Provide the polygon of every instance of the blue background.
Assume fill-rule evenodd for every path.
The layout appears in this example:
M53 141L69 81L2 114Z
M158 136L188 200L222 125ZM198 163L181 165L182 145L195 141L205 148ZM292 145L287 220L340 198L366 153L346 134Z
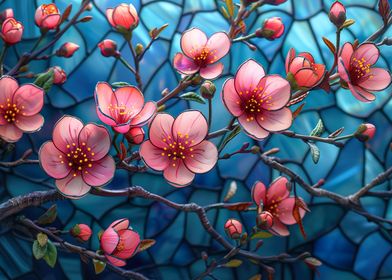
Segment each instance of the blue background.
M370 104L360 103L345 89L334 90L329 94L316 90L309 95L303 112L292 125L292 130L304 134L309 133L321 117L327 129L326 134L344 126L349 134L362 122L372 122L378 127L374 139L365 144L354 140L349 140L343 150L320 142L321 158L317 165L313 164L307 144L278 134L258 144L264 149L280 147L279 157L291 160L287 165L312 184L323 178L327 179L324 188L345 195L353 193L379 173L391 166L392 153L389 147L392 135L392 104L390 89L377 94L377 100ZM89 195L79 200L58 202L59 214L55 225L67 229L76 223L88 223L96 233L117 218L127 217L142 237L156 239L158 244L128 261L128 267L156 279L190 279L204 271L204 264L200 259L200 252L204 250L211 256L224 256L224 251L203 229L195 214L179 212L161 204L141 199L107 198ZM303 263L276 266L276 279L392 279L392 243L375 225L355 213L346 211L325 198L312 198L299 188L299 193L310 206L312 212L305 217L304 224L309 239L303 239L297 226L291 226L289 238L269 238L258 252L263 256L285 252L296 254L307 250L323 262L319 276L314 275ZM59 65L68 73L68 80L62 87L54 86L47 96L46 104L43 110L46 120L42 130L32 135L26 135L17 144L14 159L31 146L36 152L44 141L50 138L54 123L65 113L80 117L84 122L98 121L95 111L93 93L97 81L125 81L135 84L134 77L115 59L101 57L97 43L106 38L116 40L124 56L132 62L130 53L122 37L111 29L104 15L106 8L115 6L125 0L95 0L93 10L88 13L95 17L93 21L72 27L53 49L70 40L82 47L71 59L53 57L49 61L31 62L30 71L41 72L50 66ZM280 16L286 25L284 36L272 42L262 39L251 39L258 49L254 53L241 43L234 44L229 55L224 58L225 69L223 75L215 81L219 92L225 79L231 76L245 59L254 58L272 73L284 74L284 58L290 48L311 52L317 62L332 66L331 54L322 41L322 35L334 42L334 26L329 22L327 12L332 0L290 0L279 6L264 6L246 20L249 32L259 28L266 17ZM181 32L191 27L199 27L209 35L219 30L228 30L228 24L219 11L220 0L187 0L153 1L132 1L142 19L134 35L134 43L140 42L145 45L149 42L148 30L169 22L168 27L144 58L141 64L146 99L159 100L162 89L175 87L180 77L171 66L172 57L178 51ZM230 183L234 180L239 184L237 194L231 201L250 201L250 187L258 179L267 184L279 174L263 164L253 155L241 155L220 162L210 173L198 176L192 186L180 190L169 186L159 174L149 173L130 175L123 171L117 171L114 179L108 188L116 189L135 184L180 203L195 202L202 205L222 201ZM61 252L55 269L51 269L42 261L35 261L31 255L31 243L17 238L10 232L0 231L0 279L116 279L117 275L107 271L95 277L91 264L85 265L76 255ZM36 190L45 190L53 188L53 180L47 177L39 167L21 166L11 171L3 169L0 175L0 201ZM348 18L356 19L356 24L343 32L342 41L364 40L383 23L376 11L376 0L342 0L347 8ZM16 45L8 53L5 65L13 66L23 52L30 49L39 35L39 29L34 25L33 17L36 7L46 1L20 0L0 1L0 9L13 8L17 19L25 24L24 43ZM249 232L254 224L254 213L239 213L222 210L208 211L209 220L222 235L225 219L232 217L240 219ZM237 269L219 269L213 274L219 279L247 279L258 272L258 267L246 261ZM388 218L392 218L392 203L378 198L368 198L362 201L369 212ZM226 126L230 118L217 93L213 101L213 116L212 131ZM207 114L207 106L176 99L166 111L175 115L188 108L196 108ZM378 66L390 68L392 48L382 47ZM230 151L251 140L241 133L224 151ZM63 12L68 3L74 3L73 15L81 1L64 1L54 1ZM24 212L32 217L37 216L51 205L47 205ZM87 245L91 248L98 249L98 240L95 235ZM374 190L387 190L391 188L391 182L386 182Z

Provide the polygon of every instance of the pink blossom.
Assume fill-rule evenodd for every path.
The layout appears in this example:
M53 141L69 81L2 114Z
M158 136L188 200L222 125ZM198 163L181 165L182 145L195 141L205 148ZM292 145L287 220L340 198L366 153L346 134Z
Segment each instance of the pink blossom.
M6 44L11 45L15 44L21 41L23 33L24 27L21 22L17 21L13 18L7 18L2 24L1 34L0 35L3 40Z
M140 148L140 153L142 158L149 167L157 171L163 171L164 178L172 185L176 187L183 187L192 183L196 173L205 173L212 169L217 162L218 154L216 146L209 141L205 140L208 132L208 126L205 118L199 111L191 110L181 113L175 120L170 114L157 114L150 124L149 131L149 140L144 142Z
M284 130L290 127L292 122L292 112L285 106L290 98L290 85L286 80L277 75L265 75L263 67L251 58L240 66L234 78L227 79L224 84L222 94L223 101L226 107L233 116L237 117L240 124L248 135L257 140L265 138L272 132Z
M62 84L66 82L67 77L65 72L62 68L58 66L54 66L53 68L52 66L54 78L53 83L56 84Z
M347 85L354 97L363 102L369 102L375 100L375 95L371 92L383 90L389 86L391 82L391 75L387 70L380 68L372 67L377 61L380 55L378 48L372 43L364 43L354 50L352 43L345 43L340 54L338 66L338 72L342 80L347 83Z
M344 5L338 1L335 1L330 8L329 14L329 18L332 23L339 28L343 25L346 20L346 10Z
M98 44L98 46L100 49L102 55L106 57L110 57L113 56L117 57L121 55L117 49L117 45L115 41L108 39L106 39L104 40Z
M238 239L241 237L243 228L241 222L235 219L228 219L225 224L224 227L226 233L230 238L234 239Z
M125 266L126 264L125 260L131 258L137 251L140 244L140 238L139 234L132 229L129 225L129 219L120 219L113 222L103 233L100 239L100 244L105 256L110 263L116 266Z
M79 198L88 193L91 187L100 187L106 184L113 178L115 170L115 163L112 157L108 153L111 146L111 141L109 133L105 127L90 123L85 125L77 118L70 116L63 116L57 123L54 128L52 141L48 141L41 146L39 153L40 162L42 167L48 175L56 179L56 186L63 195L70 198Z
M285 66L287 75L290 73L295 80L296 86L304 88L312 88L318 85L322 80L324 76L325 70L325 65L321 64L316 64L312 55L306 52L300 53L296 57L296 53L294 49L290 49L287 55Z
M0 137L8 142L16 142L22 137L23 133L31 133L39 130L42 126L44 122L43 116L39 114L44 104L44 91L40 88L32 84L26 84L19 87L18 83L14 78L7 76L2 76L0 79L0 87L1 91L0 98Z
M208 39L204 32L197 28L193 28L186 31L182 34L181 41L181 48L183 53L178 53L175 55L173 63L176 70L185 75L190 75L199 72L201 77L205 79L213 79L219 76L223 71L223 63L215 63L227 54L230 48L231 44L229 37L225 32L218 32L214 34Z
M263 37L272 40L276 39L282 36L285 28L281 18L277 17L273 17L265 20L261 29L257 29L255 33L257 37Z
M104 82L99 82L96 86L95 92L94 92L98 117L99 117L101 121L108 125L112 126L114 130L120 133L127 133L131 127L140 127L146 124L156 112L156 104L153 102L148 102L144 103L144 97L138 88L131 86L127 86L118 88L114 91L108 83Z
M66 42L55 52L56 54L56 56L70 58L68 57L72 57L75 52L80 48L80 46L74 43L70 42Z
M61 18L61 16L58 9L56 5L51 3L52 4L43 4L39 6L36 10L35 15L35 22L38 27L45 29L56 29L58 26L60 22Z
M268 214L271 214L273 217L273 221L272 226L268 229L275 234L283 236L290 235L286 225L291 225L297 223L293 215L293 211L295 203L295 197L289 197L290 194L287 188L288 180L284 177L280 177L271 183L270 187L267 190L263 183L258 181L254 185L252 189L252 197L254 201L257 205L262 205L263 211L268 211L265 214L266 221L268 221ZM302 219L305 214L305 210L301 208L299 210Z
M124 4L124 3L119 5L114 8L110 8L106 10L106 15L109 22L112 26L116 28L120 27L123 28L128 31L133 29L137 26L139 22L139 18L137 12L135 8L132 4Z
M88 225L84 224L76 224L70 231L71 236L72 236L82 242L88 241L90 238L92 234L92 230L91 229Z

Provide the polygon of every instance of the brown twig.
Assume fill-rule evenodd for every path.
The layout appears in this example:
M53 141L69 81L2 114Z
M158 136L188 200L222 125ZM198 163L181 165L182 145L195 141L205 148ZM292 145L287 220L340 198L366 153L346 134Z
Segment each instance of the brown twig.
M170 92L163 97L158 101L157 100L157 105L158 107L163 105L165 103L170 99L177 95L192 84L192 76L189 76L185 79L181 80L177 86Z
M302 135L296 133L292 131L286 130L288 131L284 131L280 132L280 134L293 138L301 139L306 142L308 141L321 142L331 144L335 146L340 148L344 147L344 143L336 141L334 138L326 138L314 136Z
M0 162L0 167L5 167L9 168L10 167L15 167L24 164L39 164L39 160L35 160L29 159L27 158L32 154L32 150L30 149L26 150L23 155L18 159L14 161L8 162Z

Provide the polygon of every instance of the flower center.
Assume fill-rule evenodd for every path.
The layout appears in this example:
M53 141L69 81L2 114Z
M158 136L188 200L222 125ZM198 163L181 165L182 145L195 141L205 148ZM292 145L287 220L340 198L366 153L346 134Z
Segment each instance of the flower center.
M124 241L120 239L120 240L117 246L116 245L116 250L119 251L120 251L124 250L125 246L124 242L122 242Z
M178 137L176 142L171 136L166 137L168 138L163 138L162 141L168 144L168 147L164 147L163 150L164 150L161 154L162 157L166 157L170 160L173 161L171 166L175 167L176 165L176 161L179 160L184 160L188 157L194 157L194 154L192 152L195 150L192 148L194 141L195 140L190 140L188 134L183 134L180 132L177 133Z
M355 81L360 79L366 75L369 74L371 65L368 63L367 62L365 58L358 59L354 57L352 59L352 70L350 74L351 78L351 79ZM374 75L369 75L369 78L372 78L373 76Z
M128 121L133 112L133 106L130 108L122 104L120 105L115 105L109 104L108 109L110 112L111 116L115 118L118 123L124 123Z
M217 56L215 55L216 51L217 50L211 50L205 47L198 52L193 55L194 62L200 67L204 67L208 65L206 64L210 64L213 63L217 61Z
M25 115L25 113L21 113L21 109L22 109L26 108L23 106L22 105L20 109L17 105L17 104L12 103L10 99L7 99L7 102L4 104L0 105L0 109L2 109L2 113L5 120L9 123L18 122L18 120L16 120L17 115L20 114Z
M271 101L272 97L268 95L265 91L262 93L263 87L256 87L252 90L240 91L239 94L242 101L237 101L237 104L241 105L243 111L245 111L248 116L247 121L249 122L255 119L254 115L260 114L264 110L266 110L274 104ZM265 118L260 117L262 121Z
M72 168L74 172L72 176L77 176L77 173L80 172L88 173L88 169L92 167L92 163L94 160L93 158L95 154L91 149L91 148L87 146L85 142L83 142L81 146L82 147L78 147L76 143L68 144L67 145L66 161L64 161L63 156L61 153L59 156L62 164L68 164L68 166Z
M44 5L46 4L42 5L42 11L44 15L58 14L58 10L56 6L57 5L52 4Z

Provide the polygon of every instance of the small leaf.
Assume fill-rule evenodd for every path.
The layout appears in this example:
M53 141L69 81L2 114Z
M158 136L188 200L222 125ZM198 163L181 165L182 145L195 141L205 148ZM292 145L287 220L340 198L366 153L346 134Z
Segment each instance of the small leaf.
M240 133L241 129L239 125L237 125L224 140L220 146L218 150L218 151L222 151L225 146L235 137Z
M61 24L66 21L69 17L70 14L72 10L72 4L68 5L66 9L64 11L61 18L60 23Z
M229 16L231 17L229 18L233 18L234 14L234 5L232 0L226 0L226 2L225 0L226 4Z
M39 259L43 258L46 253L47 249L47 245L46 245L42 247L39 244L38 240L35 240L33 243L32 250L33 254L35 258L35 259L39 260Z
M232 181L230 184L229 189L223 201L226 202L232 198L235 194L237 190L237 185L236 181Z
M202 104L206 104L206 102L203 97L194 92L188 92L181 95L180 94L180 98L186 100L190 101L194 101Z
M152 39L156 39L160 34L162 32L168 27L168 24L165 24L163 25L159 28L153 28L153 29L149 31L149 34Z
M261 274L257 274L253 276L248 279L249 280L261 280L262 279L262 275Z
M327 137L329 138L334 138L338 136L344 131L344 127L342 127L333 132Z
M85 22L83 23L91 21L93 18L92 16L86 16L84 17L78 21L83 22Z
M41 225L49 224L54 222L57 216L57 205L55 204L53 204L45 213L38 218L37 223Z
M121 87L130 86L130 84L126 82L121 82L121 81L119 82L115 82L111 84L113 88L114 87L117 88Z
M351 19L347 19L343 24L341 28L342 29L347 28L355 23L355 20Z
M254 202L237 202L239 203L235 203L228 205L227 205L223 207L229 210L236 211L244 211L248 209L253 203Z
M311 142L307 142L308 146L309 145L312 157L313 162L316 164L318 163L320 156L320 152L319 148L315 144Z
M57 258L57 249L53 243L49 240L48 241L47 245L47 249L46 253L43 258L46 261L49 266L53 268L55 266Z
M309 258L305 258L304 261L304 262L313 266L321 266L322 264L323 263L319 260L313 257L307 257Z
M53 84L54 77L54 73L53 69L50 69L50 70L44 73L39 74L34 82L34 84L41 88L47 93L51 88Z
M105 270L106 264L106 263L99 260L93 259L93 263L95 272L95 274L99 274Z
M305 240L307 237L302 221L301 215L299 210L302 209L306 211L308 211L309 210L301 198L295 197L295 204L292 213L294 218L296 222L299 226L301 233L303 236Z
M220 8L223 15L226 19L229 19L230 17L228 13L228 12L225 7L221 6Z
M48 236L46 234L42 233L38 233L37 235L37 239L38 243L41 247L43 247L47 244L48 240Z
M390 5L388 0L380 0L378 6L379 12L384 22L384 25L387 25L388 20L391 14L391 12Z
M141 240L138 251L139 252L146 250L153 246L156 242L154 239L143 239L145 240Z
M322 134L325 130L324 125L321 119L320 118L316 126L312 131L310 134L310 136L316 136L318 137L322 135Z
M332 42L328 39L326 37L322 37L322 38L324 42L332 53L333 54L335 54L336 50L336 48Z
M274 235L269 232L265 231L260 231L256 233L251 236L251 239L264 239L269 238L273 236Z
M234 259L231 260L223 265L226 267L230 267L233 268L238 267L242 264L242 260Z
M302 110L304 106L306 103L302 103L293 113L292 116L293 120L298 117L298 116Z

